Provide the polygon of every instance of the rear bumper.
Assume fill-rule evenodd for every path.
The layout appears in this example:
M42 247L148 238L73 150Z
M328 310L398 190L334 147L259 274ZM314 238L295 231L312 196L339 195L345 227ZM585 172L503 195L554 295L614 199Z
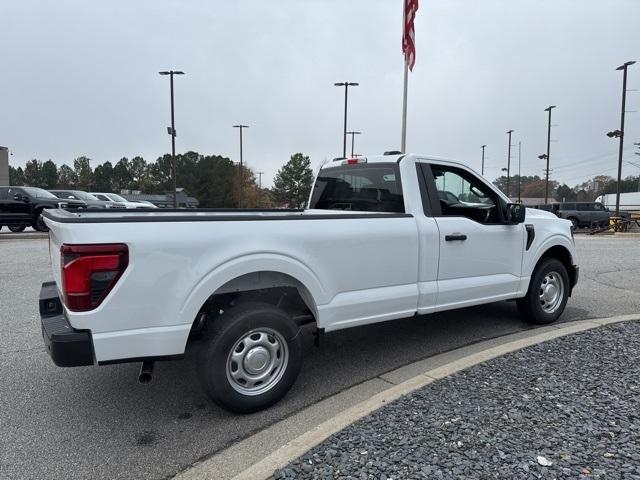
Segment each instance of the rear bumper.
M45 346L54 363L58 366L63 367L94 365L94 352L91 333L85 330L75 330L70 324L63 311L61 302L54 282L47 282L42 284L39 301L42 333Z

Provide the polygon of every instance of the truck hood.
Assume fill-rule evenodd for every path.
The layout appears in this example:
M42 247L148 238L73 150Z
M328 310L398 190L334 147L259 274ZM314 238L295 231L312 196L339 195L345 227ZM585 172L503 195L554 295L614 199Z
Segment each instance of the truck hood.
M526 213L525 220L532 218L558 218L556 215L551 212L545 210L529 208L526 208Z

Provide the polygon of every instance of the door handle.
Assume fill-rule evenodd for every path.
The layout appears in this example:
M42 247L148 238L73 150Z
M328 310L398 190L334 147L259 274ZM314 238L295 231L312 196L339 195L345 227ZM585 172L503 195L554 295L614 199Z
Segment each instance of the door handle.
M446 235L445 238L446 241L463 241L467 239L467 236L464 234L453 234L449 235Z

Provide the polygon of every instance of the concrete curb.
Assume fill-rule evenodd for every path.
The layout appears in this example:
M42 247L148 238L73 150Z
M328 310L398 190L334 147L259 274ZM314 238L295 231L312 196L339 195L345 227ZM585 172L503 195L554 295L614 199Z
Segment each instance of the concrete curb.
M27 232L25 233L0 233L0 240L14 240L35 239L44 239L48 238L48 234L39 232Z
M640 315L635 314L573 322L536 328L489 340L455 350L410 364L354 387L322 401L249 437L178 474L175 480L216 479L231 478L235 480L261 480L269 478L276 469L283 467L335 433L385 405L428 384L478 364L523 348L560 337L620 322L640 320ZM248 464L252 465L242 470Z

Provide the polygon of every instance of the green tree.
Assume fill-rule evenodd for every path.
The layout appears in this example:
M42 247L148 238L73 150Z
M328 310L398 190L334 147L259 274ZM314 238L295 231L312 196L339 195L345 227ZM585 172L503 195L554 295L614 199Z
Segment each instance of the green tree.
M78 187L87 190L91 190L92 176L92 172L90 164L90 158L83 156L74 159L74 169L77 179L76 183Z
M235 177L237 176L237 171L233 161L227 158L219 156L203 156L198 161L196 167L196 182L194 186L186 189L188 193L196 198L200 201L200 206L204 208L233 208L236 204L233 189Z
M555 193L555 199L560 202L567 201L567 202L576 200L576 192L572 188L565 184L558 186Z
M58 172L58 188L75 188L78 184L78 178L74 170L67 164L64 164L59 167Z
M16 186L23 186L25 183L24 171L23 171L22 167L17 167L9 166L9 184Z
M46 189L54 189L58 184L58 170L56 164L52 160L48 160L42 164L41 171L41 186Z
M131 183L130 188L136 190L142 190L141 186L145 183L145 178L148 172L147 164L143 157L138 156L134 156L131 160L129 164L129 171L131 178Z
M113 191L113 168L112 163L108 161L96 167L93 173L93 191L102 192L106 192L108 193Z
M164 193L171 190L172 186L171 176L172 168L172 162L171 155L166 154L157 159L154 163L150 165L148 170L149 176L149 182L151 186L151 193Z
M313 179L313 173L310 164L309 157L299 153L292 155L289 161L279 169L274 179L274 186L272 192L275 201L283 203L292 208L300 208L305 205L312 187Z
M35 159L27 161L24 170L24 179L26 185L36 187L42 185L42 162Z
M130 162L126 157L122 157L116 164L113 169L113 188L119 191L122 190L131 188L132 180L130 169Z

